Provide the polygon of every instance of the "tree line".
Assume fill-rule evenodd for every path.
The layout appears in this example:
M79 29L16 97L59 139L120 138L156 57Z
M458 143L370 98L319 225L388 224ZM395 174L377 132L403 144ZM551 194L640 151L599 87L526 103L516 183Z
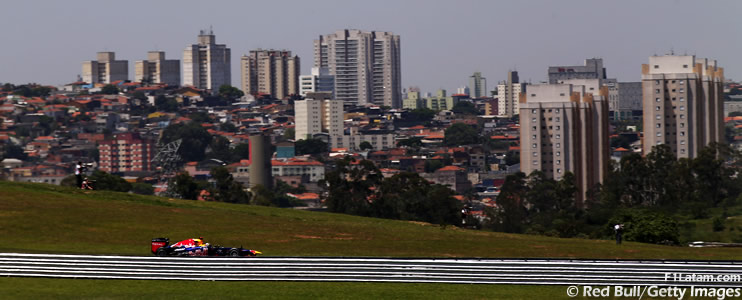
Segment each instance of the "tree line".
M677 159L668 145L658 145L645 157L634 153L623 156L619 163L611 163L610 169L604 181L588 191L584 205L578 206L575 202L576 188L574 174L568 173L558 181L547 178L540 170L527 175L520 173L508 176L497 199L498 207L485 210L488 220L484 226L496 231L519 233L529 233L563 237L578 237L607 238L613 234L612 225L624 223L625 229L624 239L631 241L674 244L679 243L679 219L707 218L711 209L728 207L738 202L742 181L736 174L738 154L728 146L714 143L700 150L694 159L683 158Z

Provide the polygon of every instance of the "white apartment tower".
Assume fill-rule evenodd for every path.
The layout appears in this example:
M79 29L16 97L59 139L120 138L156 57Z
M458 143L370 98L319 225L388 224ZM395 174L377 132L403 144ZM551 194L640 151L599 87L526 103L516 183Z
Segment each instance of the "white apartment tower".
M511 117L518 114L521 94L526 92L526 85L523 83L519 83L519 79L517 71L509 71L507 80L499 83L497 88L498 92L497 98L498 104L498 116L505 117Z
M723 85L724 79L723 68L719 67L715 60L700 58L690 55L649 56L649 64L642 65L643 125L644 130L643 153L648 154L655 145L668 144L678 158L695 158L701 149L713 142L720 142L724 140L723 109Z
M115 60L115 52L97 52L97 61L86 61L82 63L82 80L87 83L94 84L98 83L107 84L120 80L128 80L128 60Z
M314 67L325 68L329 69L329 74L335 76L335 98L347 104L365 105L370 104L389 106L395 108L400 108L402 103L401 88L400 37L389 32L384 32L353 30L342 30L331 34L320 36L318 40L314 40Z
M255 50L251 50L248 55L241 56L241 87L244 93L255 95L259 93L269 94L278 99L283 99L291 95L297 95L300 93L299 88L300 60L298 56L292 56L291 51L279 50L268 50L259 49Z
M177 86L181 84L180 71L180 60L165 60L165 52L159 51L150 51L147 55L147 60L140 60L135 63L135 81L139 82L160 83Z
M578 205L581 205L586 192L604 179L608 169L609 156L608 105L607 101L608 89L602 87L599 79L586 80L582 79L563 84L546 84L530 85L521 98L519 118L520 119L521 171L528 174L536 170L544 172L547 177L560 180L566 172L572 172L576 178L576 184L579 190L577 195Z
M210 90L216 94L221 85L231 85L231 53L229 48L224 45L215 43L215 36L212 31L201 30L198 39L198 44L194 44L185 48L183 56L183 85L192 86L196 88Z
M331 99L330 93L309 93L306 100L298 100L294 102L295 118L295 139L299 140L312 138L314 134L324 133L329 135L331 147L338 148L342 143L342 139L344 128L344 120L343 101Z

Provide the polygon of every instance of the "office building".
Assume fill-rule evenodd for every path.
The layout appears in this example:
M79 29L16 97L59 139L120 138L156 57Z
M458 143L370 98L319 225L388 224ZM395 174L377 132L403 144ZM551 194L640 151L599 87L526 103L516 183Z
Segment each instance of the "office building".
M498 106L497 110L498 116L511 118L518 113L521 94L526 92L526 87L525 83L519 83L518 71L509 71L508 73L507 80L499 83L497 88L498 94L497 93Z
M481 72L476 72L471 76L469 78L469 83L468 87L469 89L469 93L467 93L472 99L484 97L488 97L487 92L486 78L482 77Z
M222 44L216 44L215 37L212 31L201 30L198 36L198 43L186 47L183 54L183 85L212 91L212 93L217 93L219 88L223 85L231 85L231 53L229 48Z
M98 150L99 148L100 161L99 170L109 173L135 172L144 171L153 171L152 163L156 150L156 142L143 139L136 133L121 133L115 134L112 138L99 142Z
M695 158L701 149L711 143L724 141L723 108L723 91L724 73L715 60L686 55L681 55L649 56L649 64L642 65L643 123L644 136L643 153L648 154L655 145L668 144L678 158Z
M609 92L608 103L609 101L609 110L614 120L630 120L634 118L635 113L639 113L642 109L642 91L641 82L619 82L615 79L608 79L603 82L604 86L608 88Z
M271 95L277 99L283 99L291 95L299 95L299 87L300 61L299 56L292 56L291 51L281 50L268 50L259 49L255 50L251 50L248 55L241 56L241 87L244 93L255 95L259 93Z
M319 68L313 67L310 75L303 75L299 77L300 85L300 95L305 97L308 93L321 92L331 92L334 98L334 76L329 74L329 70L326 68Z
M559 82L559 81L571 79L606 79L606 70L603 66L603 62L601 58L594 58L590 59L586 59L584 66L550 66L548 69L548 73L549 83L554 84Z
M128 60L115 60L115 52L97 52L97 61L86 61L82 63L82 81L91 84L109 84L116 81L128 79Z
M327 68L330 75L335 76L334 85L335 99L342 101L346 104L365 105L371 104L398 108L402 107L401 84L400 37L389 32L384 32L353 30L343 30L330 34L320 36L314 43L314 67Z
M529 85L528 90L521 98L519 118L520 119L521 171L528 174L536 170L543 171L547 178L561 179L566 172L573 172L578 189L577 200L580 205L586 192L604 179L608 169L609 152L607 88L601 88L600 80L595 79L587 80L573 80L564 84L547 84Z
M147 55L147 60L140 60L135 63L135 82L158 83L162 83L170 85L177 86L181 84L180 71L180 60L165 60L165 52L161 51L150 51Z

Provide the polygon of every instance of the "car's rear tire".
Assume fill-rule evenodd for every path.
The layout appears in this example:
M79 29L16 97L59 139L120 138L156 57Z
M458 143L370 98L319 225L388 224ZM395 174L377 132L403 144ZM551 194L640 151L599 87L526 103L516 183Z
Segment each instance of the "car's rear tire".
M236 249L231 249L229 252L229 256L232 257L239 257L239 251Z
M156 252L156 256L160 257L164 257L168 256L167 250L163 247L159 248L158 249Z

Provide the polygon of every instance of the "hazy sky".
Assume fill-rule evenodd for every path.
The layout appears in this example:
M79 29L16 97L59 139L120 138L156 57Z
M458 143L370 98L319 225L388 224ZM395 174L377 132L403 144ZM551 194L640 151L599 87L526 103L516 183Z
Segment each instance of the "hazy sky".
M518 69L522 81L544 82L548 65L580 65L585 58L602 57L609 77L616 77L621 81L636 81L640 79L641 63L646 63L650 55L673 52L715 58L724 69L727 78L742 79L742 1L600 1L596 0L578 1L403 1L341 1L220 1L216 0L186 1L57 1L9 0L2 4L0 51L0 82L24 83L31 82L53 85L73 82L81 71L81 61L94 60L97 51L115 51L118 59L129 60L130 80L134 75L134 62L146 58L146 51L165 50L168 58L181 59L184 47L196 42L198 31L213 25L217 43L227 45L232 51L232 83L239 87L239 56L259 47L291 50L302 59L302 74L308 74L313 63L312 43L318 36L347 28L393 32L401 36L402 81L403 87L418 86L426 93L443 87L450 91L467 84L468 75L480 70L488 81L488 89L492 90L497 82L505 79L508 69Z

